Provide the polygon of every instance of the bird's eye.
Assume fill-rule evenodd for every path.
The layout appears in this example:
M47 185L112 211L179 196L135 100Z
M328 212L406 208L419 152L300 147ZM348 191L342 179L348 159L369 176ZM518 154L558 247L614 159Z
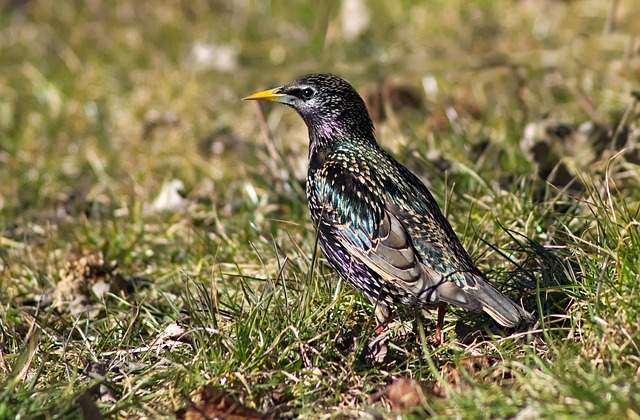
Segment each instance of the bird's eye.
M302 98L307 100L312 98L315 94L315 93L314 89L308 87L301 90L301 94Z

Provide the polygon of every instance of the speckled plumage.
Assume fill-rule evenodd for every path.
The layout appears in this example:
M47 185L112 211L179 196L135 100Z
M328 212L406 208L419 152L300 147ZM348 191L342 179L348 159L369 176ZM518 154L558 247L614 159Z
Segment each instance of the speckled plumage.
M287 85L250 96L245 99L264 99L283 103L295 109L308 126L310 143L307 188L310 214L318 231L320 247L331 265L352 285L371 299L379 322L385 322L390 314L388 305L394 302L418 307L446 302L474 312L486 312L503 326L510 327L533 320L532 316L492 286L474 264L428 190L418 178L377 145L372 123L363 100L349 83L338 77L326 74L310 74L302 77Z

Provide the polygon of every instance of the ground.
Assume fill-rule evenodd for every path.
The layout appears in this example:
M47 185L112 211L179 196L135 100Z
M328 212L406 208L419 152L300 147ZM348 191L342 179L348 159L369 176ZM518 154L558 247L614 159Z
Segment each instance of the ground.
M133 2L4 0L0 17L0 374L0 418L96 418L172 418L198 409L217 415L318 418L389 417L393 411L412 417L519 418L640 418L640 268L640 166L638 5L632 0L544 0L367 2L362 0L316 2L258 1ZM318 253L304 195L307 149L306 129L297 115L287 107L239 101L253 92L286 83L307 72L331 72L347 78L366 99L376 124L379 142L425 181L479 267L501 290L536 314L540 322L528 329L502 331L489 318L451 310L445 321L445 342L436 348L429 340L435 325L433 314L397 308L389 355L383 364L371 364L362 355L375 329L370 302L341 281Z

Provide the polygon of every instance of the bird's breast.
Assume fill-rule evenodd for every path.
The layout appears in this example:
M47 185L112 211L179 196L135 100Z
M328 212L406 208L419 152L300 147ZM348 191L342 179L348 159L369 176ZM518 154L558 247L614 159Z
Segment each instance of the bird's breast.
M322 146L315 149L311 155L309 159L309 171L316 171L324 166L331 151L329 147Z

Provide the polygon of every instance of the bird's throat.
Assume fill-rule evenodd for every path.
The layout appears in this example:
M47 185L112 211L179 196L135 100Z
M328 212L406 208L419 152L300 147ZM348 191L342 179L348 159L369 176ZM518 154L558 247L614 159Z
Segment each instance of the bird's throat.
M311 161L316 154L321 150L329 150L335 147L338 142L342 138L341 131L334 127L325 124L321 128L309 126L309 160Z

